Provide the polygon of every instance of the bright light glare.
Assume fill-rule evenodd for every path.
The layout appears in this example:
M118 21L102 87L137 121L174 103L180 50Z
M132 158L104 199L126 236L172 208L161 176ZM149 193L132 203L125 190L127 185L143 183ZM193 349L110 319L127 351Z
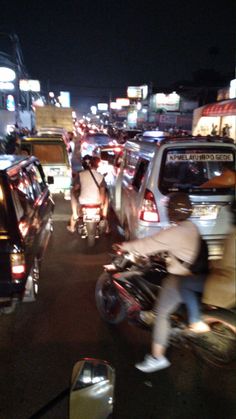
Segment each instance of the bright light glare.
M3 191L1 185L0 188L0 201L3 201Z

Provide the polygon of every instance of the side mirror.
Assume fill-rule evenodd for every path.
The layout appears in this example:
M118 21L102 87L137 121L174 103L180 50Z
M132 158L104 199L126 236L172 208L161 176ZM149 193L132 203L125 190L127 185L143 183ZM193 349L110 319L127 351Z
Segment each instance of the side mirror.
M47 183L50 184L54 184L54 177L52 176L47 176Z
M102 418L106 419L111 418L113 410L114 398L115 374L114 368L107 361L91 358L83 358L74 365L72 373L70 393L69 410L69 419L102 419Z

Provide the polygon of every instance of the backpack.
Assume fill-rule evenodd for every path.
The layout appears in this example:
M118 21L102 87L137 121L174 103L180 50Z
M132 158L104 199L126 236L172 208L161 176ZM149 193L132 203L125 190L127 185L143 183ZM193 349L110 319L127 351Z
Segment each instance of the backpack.
M200 238L200 245L199 252L194 262L193 263L189 268L193 274L203 274L203 273L207 274L209 272L209 268L208 255L209 257L208 246L206 240L201 237Z

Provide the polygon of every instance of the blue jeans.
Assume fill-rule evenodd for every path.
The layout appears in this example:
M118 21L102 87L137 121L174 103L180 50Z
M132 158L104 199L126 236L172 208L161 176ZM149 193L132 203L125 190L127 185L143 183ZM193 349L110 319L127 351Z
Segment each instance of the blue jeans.
M194 323L200 321L201 319L199 296L198 294L203 292L204 284L206 277L204 273L199 275L195 275L183 277L181 279L179 282L180 289L180 293L183 301L186 305L188 315L188 319L189 323Z
M156 314L156 318L155 323L153 329L153 342L158 344L166 348L168 345L168 341L170 330L170 316L178 307L181 304L182 300L180 292L180 276L170 274L164 278L163 282L158 299L157 298L155 310Z

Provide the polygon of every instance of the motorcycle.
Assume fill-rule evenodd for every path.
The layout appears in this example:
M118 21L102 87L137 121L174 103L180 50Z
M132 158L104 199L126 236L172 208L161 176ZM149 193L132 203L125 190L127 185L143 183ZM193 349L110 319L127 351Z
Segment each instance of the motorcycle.
M112 263L108 265L104 265L104 271L97 280L95 294L96 306L103 320L113 325L118 324L126 318L133 324L151 329L155 319L154 306L164 278L167 274L164 258L159 256L141 256L134 253L123 253L112 255ZM171 325L170 340L170 344L174 345L178 347L183 345L194 350L196 354L209 363L219 366L223 366L229 364L235 359L236 351L236 311L202 304L201 310L203 319L210 327L210 332L199 334L193 332L188 329L187 315L185 306L182 304L175 313L172 314L170 320Z
M100 234L104 232L106 227L104 221L101 216L101 206L98 204L82 205L82 218L80 218L78 225L78 232L82 239L87 239L88 247L93 247L95 244L95 240L99 238Z

